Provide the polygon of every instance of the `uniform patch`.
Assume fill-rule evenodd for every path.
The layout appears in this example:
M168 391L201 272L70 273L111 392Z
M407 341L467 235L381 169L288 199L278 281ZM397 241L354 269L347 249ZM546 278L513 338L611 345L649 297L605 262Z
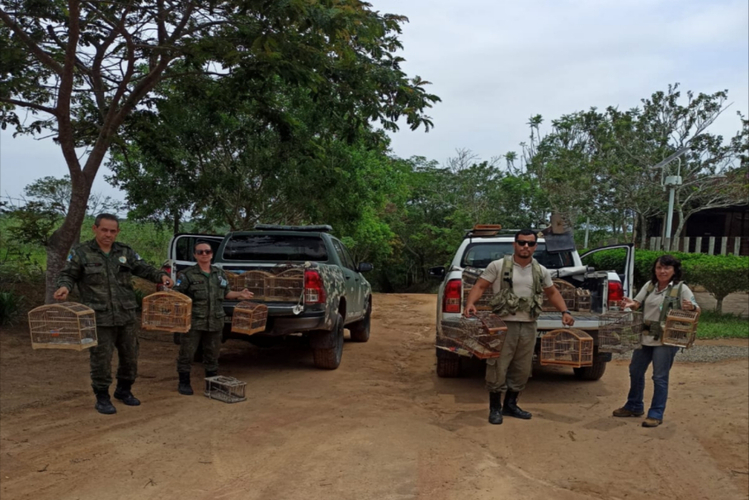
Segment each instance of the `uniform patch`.
M84 265L87 267L100 267L104 264L97 262L91 262Z
M138 261L142 260L142 259L138 253L135 253L135 259Z
M75 255L75 251L73 250L71 250L67 258L68 262L69 260L70 262Z
M198 280L200 281L194 281L193 284L203 284L206 282L202 280Z
M225 287L229 284L228 283L226 279L222 277L220 281L220 287Z
M124 264L128 261L127 260L125 256L120 256L122 257L118 257L120 258L118 259L120 263Z

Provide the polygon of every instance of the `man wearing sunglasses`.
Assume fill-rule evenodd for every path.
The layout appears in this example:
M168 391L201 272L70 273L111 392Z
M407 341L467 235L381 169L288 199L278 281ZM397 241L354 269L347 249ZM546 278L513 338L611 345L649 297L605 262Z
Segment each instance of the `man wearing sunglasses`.
M175 290L188 295L192 300L192 322L190 331L181 335L179 354L177 360L177 369L179 377L178 392L184 395L192 395L193 391L190 382L191 365L199 344L202 342L203 347L202 351L206 377L216 376L218 371L218 361L220 350L221 335L224 323L223 299L251 299L254 295L246 289L240 292L231 291L227 277L223 270L211 264L213 253L211 245L205 241L198 241L194 248L194 255L197 263L178 274Z
M551 304L563 313L562 321L565 326L573 326L574 320L561 295L553 284L549 271L532 257L538 240L536 235L530 228L516 232L513 247L514 253L496 261L491 262L474 286L466 301L464 316L468 317L476 313L475 303L491 285L494 296L491 302L493 310L507 325L508 329L500 357L486 360L486 386L490 393L490 406L489 423L501 425L504 415L529 420L532 414L518 407L517 398L524 389L532 370L532 359L537 337L537 321L545 295ZM503 407L501 401L501 393L504 389L506 393Z

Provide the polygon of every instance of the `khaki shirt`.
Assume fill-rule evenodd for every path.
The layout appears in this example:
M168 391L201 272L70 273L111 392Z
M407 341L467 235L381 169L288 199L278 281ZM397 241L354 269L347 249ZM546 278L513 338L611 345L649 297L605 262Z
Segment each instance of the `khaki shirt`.
M634 300L641 304L640 309L643 313L643 321L659 322L661 311L661 306L666 296L665 293L668 288L668 286L659 292L657 284L654 290L645 298L647 294L647 289L650 283L650 280L639 291ZM693 293L686 284L682 284L681 291L679 298L679 304L683 300L690 300L695 306L699 307ZM662 345L661 339L655 340L653 336L643 333L642 338L642 344L650 346L658 346ZM679 287L678 283L672 286Z
M197 263L178 274L177 280L174 290L185 294L193 300L192 307L192 330L219 331L223 328L225 316L223 306L223 300L231 290L226 274L223 270L215 266L211 266L209 276L204 275Z
M513 259L513 293L518 297L530 297L533 293L532 266L530 262L527 266L522 266ZM500 287L507 284L502 283L504 258L491 262L480 277L481 278L492 283L492 290L495 295L500 292ZM501 318L505 321L530 322L534 321L527 312L518 311L516 314ZM552 278L548 270L543 266L539 264L541 269L544 289L553 286Z

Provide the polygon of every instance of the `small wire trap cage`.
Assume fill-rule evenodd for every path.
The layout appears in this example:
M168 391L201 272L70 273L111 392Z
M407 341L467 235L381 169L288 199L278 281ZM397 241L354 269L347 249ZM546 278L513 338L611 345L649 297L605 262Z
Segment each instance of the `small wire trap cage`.
M580 288L575 289L576 296L575 305L575 309L580 312L590 312L592 308L592 297L590 291L586 289Z
M239 275L244 277L243 288L246 288L253 293L253 297L258 300L262 300L265 299L266 291L266 283L272 276L272 274L268 272L260 270L251 270ZM242 291L240 289L236 291Z
M82 350L98 345L96 329L95 312L90 308L80 303L67 302L40 306L28 312L32 349L61 349Z
M161 331L185 333L189 331L191 327L192 300L188 296L178 292L172 291L166 292L157 292L143 298L142 311L142 328L145 330L156 330Z
M694 343L697 329L700 312L699 310L693 311L689 311L677 309L672 309L667 313L665 328L663 329L662 342L665 345L688 348Z
M541 365L556 365L576 367L592 366L593 362L593 356L594 342L592 337L582 330L571 328L564 328L550 331L541 337L540 361Z
M265 301L288 302L297 302L304 293L304 268L300 267L292 267L284 269L279 272L266 278L265 283Z
M492 313L484 312L479 312L476 316L469 318L462 317L456 320L443 320L441 324L443 335L454 347L465 349L478 358L483 359L499 357L506 337L507 326L500 318Z
M462 274L463 305L467 304L467 299L478 279L482 273L482 271L476 268L466 268ZM492 308L490 304L493 294L491 287L488 287L474 305L478 311L491 311Z
M622 353L636 349L641 346L641 336L643 328L643 318L642 313L631 311L609 311L599 317L598 341L599 351L603 352Z
M569 310L574 310L576 301L576 287L564 280L558 279L553 279L553 285L558 289L564 300L566 308ZM550 312L551 311L557 311L556 307L552 305L548 298L545 294L542 306L542 311Z
M266 327L268 312L267 306L263 304L247 301L241 301L235 307L233 313L231 331L237 333L249 335L264 331Z
M236 403L246 400L245 392L246 384L232 377L224 376L205 377L205 388L204 395L210 399L215 399L227 403Z

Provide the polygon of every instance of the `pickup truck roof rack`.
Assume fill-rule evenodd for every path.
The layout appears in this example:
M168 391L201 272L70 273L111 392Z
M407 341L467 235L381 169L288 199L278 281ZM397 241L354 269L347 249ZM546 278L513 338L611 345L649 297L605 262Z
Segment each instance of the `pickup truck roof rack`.
M487 237L495 237L501 235L513 235L521 229L515 229L493 228L492 225L478 225L467 231L464 236L464 239ZM538 235L542 230L532 229Z
M264 231L293 231L316 232L332 232L332 227L329 225L316 225L296 226L284 225L262 224L256 224L254 227L255 230Z

